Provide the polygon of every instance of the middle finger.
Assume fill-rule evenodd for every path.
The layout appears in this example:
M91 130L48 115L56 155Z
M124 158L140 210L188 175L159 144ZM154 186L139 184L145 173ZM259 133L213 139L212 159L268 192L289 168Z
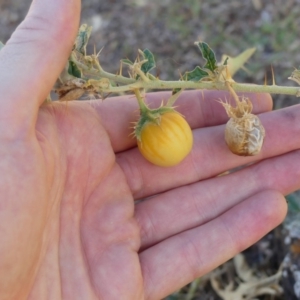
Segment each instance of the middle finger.
M141 155L136 148L117 154L117 160L124 172L127 178L129 186L135 199L139 199L166 191L176 187L189 184L212 177L231 169L266 158L283 154L300 148L300 140L294 137L299 136L300 126L298 121L300 117L300 105L295 106L267 113L261 115L261 119L266 131L266 138L261 153L255 156L243 157L232 154L225 144L224 137L224 125L198 129L194 130L194 146L190 155L180 164L174 167L168 168L164 168L158 167L146 161Z
M300 151L295 151L285 155L272 158L250 166L246 168L231 174L210 179L172 190L136 204L136 218L141 227L142 246L142 250L178 233L194 228L210 221L244 200L264 190L276 190L283 194L287 194L295 190L300 188L299 175L300 177L300 165L295 162L300 160Z

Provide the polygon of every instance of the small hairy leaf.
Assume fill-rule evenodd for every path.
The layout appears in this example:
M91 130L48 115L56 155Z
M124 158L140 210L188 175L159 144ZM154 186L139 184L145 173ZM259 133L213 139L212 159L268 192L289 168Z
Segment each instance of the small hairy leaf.
M86 54L86 47L92 31L92 27L87 25L88 24L82 24L79 29L79 31L75 42L74 49L80 53L85 56Z
M208 44L204 42L196 42L196 44L199 48L202 54L202 56L206 61L206 63L204 67L214 72L214 70L218 67L217 65L217 61L215 55L215 54Z
M80 69L78 67L73 61L69 61L68 73L73 76L79 78L83 77L82 76L82 73Z
M292 72L292 73L290 77L287 78L291 80L292 80L296 82L300 85L300 70L296 69Z
M147 73L154 68L155 68L156 65L154 56L150 50L146 49L142 51L144 52L143 53L144 59L147 59L147 62L146 62L141 66L141 70L146 74Z
M198 66L192 71L188 72L187 72L183 75L183 79L186 81L194 81L196 82L202 80L204 78L209 77L209 74L204 70Z

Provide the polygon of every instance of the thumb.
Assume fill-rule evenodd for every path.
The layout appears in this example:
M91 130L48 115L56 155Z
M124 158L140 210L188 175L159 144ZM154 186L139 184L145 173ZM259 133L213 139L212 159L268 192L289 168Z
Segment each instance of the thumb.
M34 122L36 118L39 106L44 101L64 66L69 55L77 33L80 14L80 0L33 0L27 16L23 22L21 23L0 53L0 136L4 136L15 137L22 132L26 132ZM5 128L4 132L1 128Z

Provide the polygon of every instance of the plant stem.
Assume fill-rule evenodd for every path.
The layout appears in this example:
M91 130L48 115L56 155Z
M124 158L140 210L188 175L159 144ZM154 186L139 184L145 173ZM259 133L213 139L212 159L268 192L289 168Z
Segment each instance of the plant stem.
M136 89L135 88L134 93L137 99L141 112L147 113L146 112L149 110L144 101L143 97L141 95L140 90Z
M169 98L166 106L171 107L173 107L175 102L178 98L182 92L183 90L182 88L180 91L174 94Z
M137 80L133 78L125 77L121 75L114 74L104 71L100 64L97 64L97 68L92 67L92 68L79 61L74 57L73 60L79 68L83 70L85 74L88 74L97 80L105 78L117 83L122 84L121 86L111 86L107 88L103 88L101 91L105 93L120 93L142 89L147 90L162 90L185 89L196 89L219 90L228 90L228 88L224 82L201 81L199 82L178 80L180 81L165 81L157 79L152 80L145 76L142 72L138 72L141 78ZM278 86L274 84L270 85L260 85L234 82L230 82L230 85L235 92L265 93L291 95L298 97L300 97L300 87Z
M77 66L84 70L85 74L88 74L94 77L94 79L97 79L106 78L115 82L116 82L128 85L132 83L136 82L136 80L131 78L123 77L125 76L119 75L114 74L104 71L101 66L99 69L91 68L90 68L84 64L76 60L75 62Z
M144 82L149 82L150 80L143 72L142 70L138 69L136 69L136 72L141 78Z
M230 93L233 97L236 103L237 108L237 112L242 112L242 115L245 111L243 109L243 102L240 101L238 96L234 89L231 86L230 82L226 81L225 84L227 87Z
M108 92L117 93L135 90L135 89L156 90L164 90L168 89L170 90L179 88L190 89L196 89L219 90L228 90L227 86L223 82L219 83L209 82L203 82L181 81L170 81L152 80L148 82L144 82L139 80L131 84L126 85L117 87L110 87L106 89L103 89L103 92L108 93ZM272 85L260 85L250 84L236 83L232 83L231 86L236 92L268 93L273 94L278 94L293 95L299 98L300 94L300 87L292 87Z

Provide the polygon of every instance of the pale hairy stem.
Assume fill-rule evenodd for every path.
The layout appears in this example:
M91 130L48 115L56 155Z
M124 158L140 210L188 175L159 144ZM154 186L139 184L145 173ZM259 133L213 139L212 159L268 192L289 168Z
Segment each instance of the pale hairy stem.
M228 88L224 82L203 82L181 81L168 81L154 80L146 82L142 81L137 81L134 83L122 86L114 87L103 88L102 91L106 93L117 93L135 90L135 89L156 90L171 90L180 88L183 89L196 89L219 90L228 90ZM300 96L300 87L292 87L272 85L262 85L239 83L231 83L231 87L237 92L267 93L273 94L277 94L292 95L298 97Z
M99 69L91 68L82 63L78 61L76 61L76 65L82 69L86 75L90 75L93 76L94 79L97 79L106 78L115 82L116 82L128 85L136 82L136 80L132 78L128 78L121 75L113 74L110 73L105 71L100 67Z
M235 101L238 108L242 111L242 105L240 101L238 96L235 91L231 86L230 82L226 81L225 84L229 91L233 97Z
M137 99L141 112L143 112L145 113L149 110L148 109L140 92L140 90L136 89L135 91L134 89L134 93Z
M175 81L165 81L158 79L151 79L140 71L139 74L141 78L137 80L133 78L129 78L118 74L114 74L104 71L100 64L97 64L96 68L91 68L76 60L74 60L79 68L83 70L85 74L93 76L96 80L106 78L116 83L121 84L120 86L101 87L101 92L108 93L121 93L129 91L133 91L138 89L149 90L163 90L186 89L196 89L219 90L228 90L228 87L224 81L212 82L214 81L202 81L198 82L181 80ZM279 86L274 84L270 85L260 85L234 82L230 82L231 88L236 92L268 93L273 94L277 94L292 95L298 97L300 96L300 87Z

